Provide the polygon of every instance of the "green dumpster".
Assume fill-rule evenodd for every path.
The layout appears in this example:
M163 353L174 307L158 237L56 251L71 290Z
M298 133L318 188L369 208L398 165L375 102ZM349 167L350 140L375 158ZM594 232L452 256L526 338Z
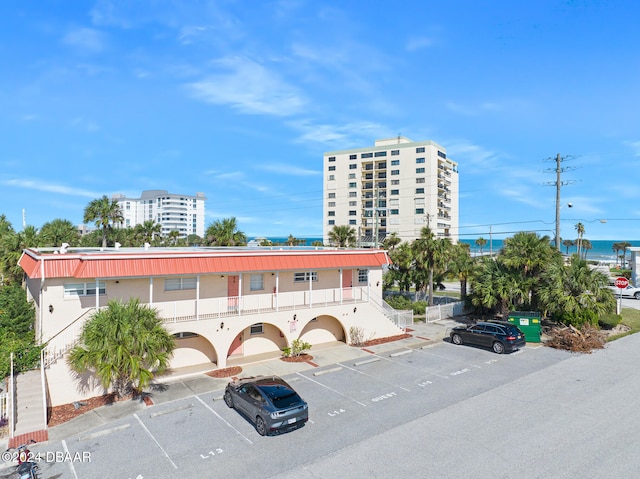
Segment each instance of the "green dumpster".
M509 313L508 322L517 326L524 334L527 342L541 342L541 321L540 323L541 316L539 312L514 311Z

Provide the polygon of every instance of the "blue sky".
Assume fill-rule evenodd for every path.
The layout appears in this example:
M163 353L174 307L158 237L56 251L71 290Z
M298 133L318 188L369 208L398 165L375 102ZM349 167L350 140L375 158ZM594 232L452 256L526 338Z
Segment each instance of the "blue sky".
M234 215L246 235L316 237L322 234L322 152L373 145L375 139L404 135L416 141L432 140L446 147L448 156L460 165L460 238L470 239L494 233L534 230L553 235L555 196L553 162L543 160L566 155L561 202L574 205L562 208L562 238L576 238L574 224L584 222L587 239L640 240L640 3L633 0L513 1L348 0L72 1L23 0L1 3L0 58L0 211L20 230L24 208L27 223L38 227L57 217L81 224L84 206L95 198L116 193L137 197L148 188L193 195L203 191L207 197L207 223Z

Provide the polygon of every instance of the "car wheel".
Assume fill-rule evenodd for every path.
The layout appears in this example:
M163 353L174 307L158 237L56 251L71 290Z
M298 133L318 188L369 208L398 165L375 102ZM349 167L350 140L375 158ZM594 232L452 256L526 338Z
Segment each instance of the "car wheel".
M261 436L265 436L267 432L266 424L265 423L263 419L259 416L256 418L256 422L255 427L257 431Z
M459 345L463 344L463 342L462 338L459 334L455 334L453 335L452 336L452 342L457 345Z
M640 292L636 292L634 295L634 298L638 300L640 300Z
M233 398L231 395L232 394L228 391L226 391L224 395L224 401L229 408L233 408L234 407Z
M494 352L498 354L502 354L504 352L504 348L505 349L503 344L497 341L493 343L492 348Z

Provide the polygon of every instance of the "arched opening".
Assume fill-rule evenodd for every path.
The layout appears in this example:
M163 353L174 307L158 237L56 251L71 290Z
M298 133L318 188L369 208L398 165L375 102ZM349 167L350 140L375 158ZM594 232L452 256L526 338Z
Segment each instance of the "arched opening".
M217 356L213 345L204 337L192 332L180 332L174 334L176 345L170 366L172 369L200 364L213 363L217 363Z
M337 341L346 342L346 336L345 331L342 325L335 317L327 315L320 315L308 322L300 333L300 339L313 345L335 342Z
M269 354L274 355L280 354L281 350L286 346L286 339L280 329L273 325L268 323L255 323L242 331L233 341L228 352L228 358L235 358Z

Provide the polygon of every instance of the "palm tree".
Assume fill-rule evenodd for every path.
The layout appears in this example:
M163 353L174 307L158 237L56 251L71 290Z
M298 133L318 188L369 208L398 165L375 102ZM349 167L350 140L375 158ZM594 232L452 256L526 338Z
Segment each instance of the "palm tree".
M584 225L580 222L575 225L575 229L578 234L577 245L577 253L580 258L581 255L582 243L582 239L585 232L585 230Z
M591 242L587 239L582 239L583 258L581 258L586 260L588 250L592 249L593 247Z
M568 240L562 240L562 245L565 246L566 250L566 254L568 257L569 253L569 249L570 247L575 246L575 241L566 239Z
M331 243L335 246L340 247L351 247L355 245L356 239L356 233L355 229L347 225L335 225L332 229L328 234L328 238Z
M521 299L526 293L521 287L522 283L519 275L508 267L499 259L495 259L487 257L481 257L478 266L471 276L471 286L472 290L471 301L474 306L491 310L495 308L504 319L507 318L510 310L515 309L515 306L520 303Z
M93 200L87 205L84 211L84 217L83 221L86 223L95 222L96 227L102 229L102 246L104 249L107 245L107 231L115 225L124 221L123 215L120 206L116 200L110 200L105 194L102 198Z
M451 252L451 241L447 238L436 239L433 233L429 227L423 227L419 238L412 243L412 249L414 261L414 281L417 288L424 289L425 284L428 288L428 305L433 306L433 295L434 271L444 272ZM424 272L428 273L426 279Z
M237 221L235 217L231 217L215 221L207 227L205 234L207 244L218 246L232 246L245 245L247 241L246 235L242 231L238 230Z
M626 262L626 249L631 246L632 246L630 242L625 241L620 243L620 246L623 253L622 258L622 268L626 268L627 267Z
M482 237L477 238L475 241L476 246L478 246L480 250L480 253L482 256L483 248L487 243L487 240Z
M398 236L397 232L393 232L383 240L383 248L392 251L402 242L401 238Z
M2 281L14 282L20 284L23 278L24 273L18 263L24 249L38 246L38 232L36 228L28 224L23 231L5 233L0 239L0 264L2 267Z
M140 224L136 225L135 230L137 238L142 244L146 243L153 244L157 238L161 235L162 228L161 224L157 223L153 220L147 220Z
M410 244L405 242L401 244L396 248L388 252L391 262L389 269L385 274L383 280L384 289L388 289L397 283L400 290L408 292L412 284L413 255Z
M116 300L110 301L105 309L98 310L84 326L77 345L71 350L68 360L70 367L79 374L90 372L96 375L104 388L113 387L113 391L119 396L126 394L139 392L150 383L155 374L159 374L167 370L175 345L174 337L162 326L162 320L158 318L156 310L140 304L138 298L132 298L126 303Z
M624 249L621 242L614 242L612 245L612 251L614 251L616 259L616 267L618 264L618 260L621 258L618 252Z
M69 220L63 219L55 219L50 222L45 223L42 227L39 234L41 239L41 244L44 246L59 246L65 243L72 245L77 245L79 240L79 234L77 228Z
M448 272L457 276L460 282L461 300L465 302L467 294L467 282L473 271L475 264L470 253L470 245L467 243L459 243L453 245L451 259L449 263L449 267Z

